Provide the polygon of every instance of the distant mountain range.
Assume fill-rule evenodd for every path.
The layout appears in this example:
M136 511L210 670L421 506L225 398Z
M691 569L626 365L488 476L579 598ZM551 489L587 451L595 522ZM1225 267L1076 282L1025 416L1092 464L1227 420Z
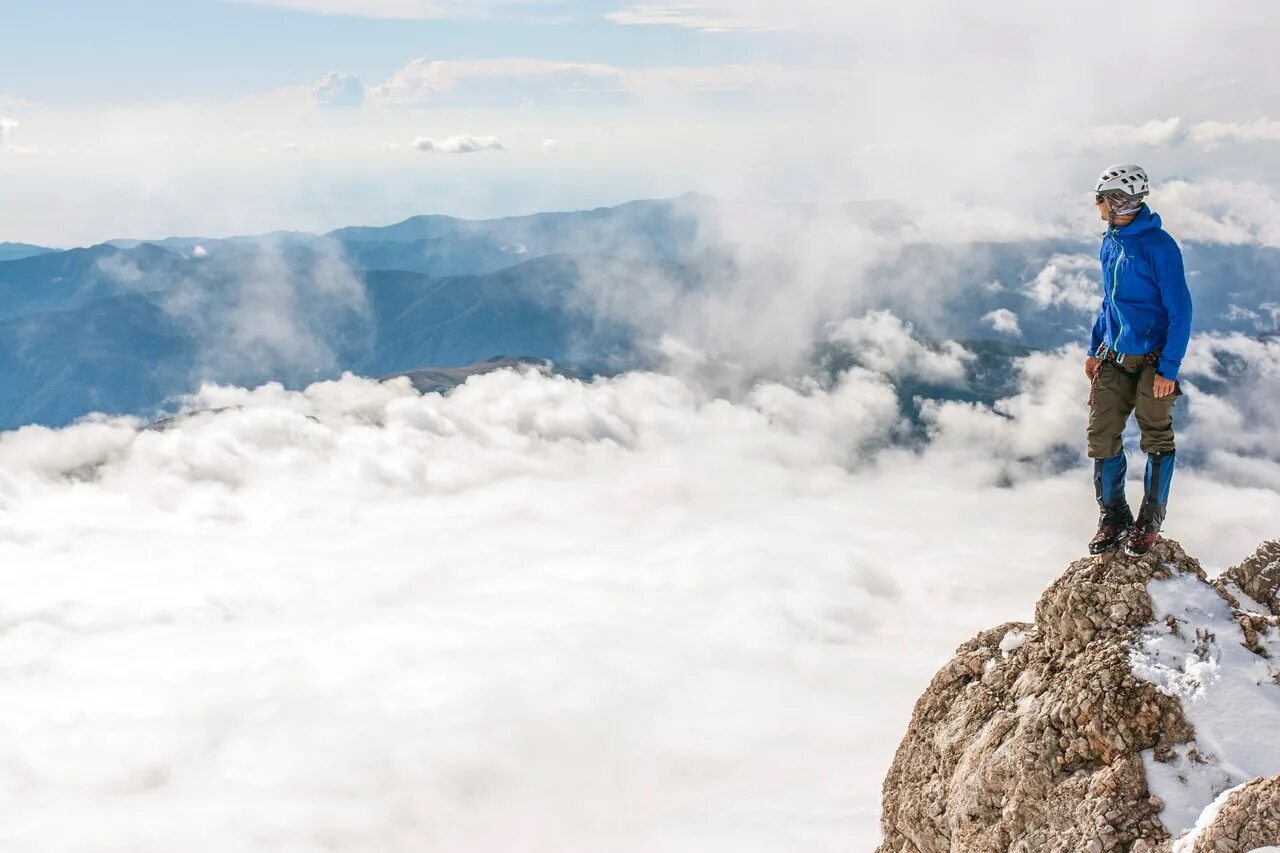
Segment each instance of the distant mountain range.
M7 242L0 242L0 262L14 260L54 251L53 249L28 244Z
M321 235L292 232L218 239L195 237L116 241L64 251L0 242L0 429L31 423L61 425L92 411L154 415L172 398L205 381L252 383L275 379L294 387L347 370L377 377L422 368L459 368L505 357L544 360L579 376L647 366L665 312L679 312L683 296L732 294L744 247L716 223L759 212L693 194L673 199L629 202L612 208L475 221L424 215L385 227L348 227ZM1004 362L1021 351L1087 339L1088 314L1051 291L1074 275L1088 277L1097 245L1068 241L972 244L906 243L882 258L839 307L845 312L887 307L934 336L988 341L990 392ZM1183 246L1196 303L1196 328L1262 332L1275 328L1280 309L1272 289L1280 268L1280 251L1260 247L1189 244ZM905 222L891 204L852 205L838 213L850 223L892 237ZM813 209L772 207L768 213L785 228L804 229ZM1063 281L1036 284L1036 278L1052 258L1067 258ZM1018 318L1019 334L995 330L990 313L1002 309ZM788 266L785 256L769 272L782 288L804 271Z

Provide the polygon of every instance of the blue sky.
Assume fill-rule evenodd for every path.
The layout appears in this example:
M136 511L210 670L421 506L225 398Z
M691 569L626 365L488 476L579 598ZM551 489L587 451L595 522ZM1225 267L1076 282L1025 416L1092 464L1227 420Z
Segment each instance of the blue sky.
M1020 234L1029 218L1060 217L1104 165L1137 160L1160 180L1212 181L1213 196L1250 197L1250 210L1271 211L1280 174L1280 84L1271 69L1280 5L1233 0L1114 3L1092 0L1053 9L1000 0L980 5L921 0L907 7L845 0L565 0L6 0L0 22L0 239L71 246L121 236L208 235L391 222L420 212L482 217L591 206L695 190L729 198L830 203L878 197L953 211L932 226L953 235L1007 221ZM1114 32L1142 32L1121 48L1097 35L1101 21Z
M5 50L0 51L0 78L4 89L45 104L72 105L163 100L182 97L227 98L314 80L334 68L372 79L386 78L412 58L456 59L480 56L515 56L639 66L731 63L747 53L755 60L785 61L800 52L792 38L753 32L707 33L684 27L626 26L608 21L604 15L627 4L590 2L550 4L503 19L472 20L371 18L356 14L319 14L255 3L199 0L5 0L4 9Z

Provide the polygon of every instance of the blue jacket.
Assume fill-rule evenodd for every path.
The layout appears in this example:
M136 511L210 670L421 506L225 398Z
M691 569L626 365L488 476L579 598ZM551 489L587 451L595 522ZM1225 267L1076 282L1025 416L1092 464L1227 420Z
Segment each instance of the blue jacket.
M1189 341L1192 318L1192 303L1185 277L1181 253L1175 240L1161 228L1161 218L1144 204L1133 221L1122 227L1109 227L1102 241L1100 253L1103 299L1091 336L1090 352L1096 354L1100 344L1124 354L1139 354L1162 350L1156 372L1175 381Z

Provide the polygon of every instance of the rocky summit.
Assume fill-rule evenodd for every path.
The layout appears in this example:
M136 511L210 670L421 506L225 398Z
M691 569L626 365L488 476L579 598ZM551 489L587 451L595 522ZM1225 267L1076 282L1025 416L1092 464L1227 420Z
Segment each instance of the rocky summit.
M1280 540L1264 543L1250 557L1212 580L1175 540L1161 539L1145 557L1129 557L1120 552L1078 559L1041 595L1033 623L1008 623L982 633L961 646L920 697L884 784L881 853L1046 853L1253 851L1280 843Z

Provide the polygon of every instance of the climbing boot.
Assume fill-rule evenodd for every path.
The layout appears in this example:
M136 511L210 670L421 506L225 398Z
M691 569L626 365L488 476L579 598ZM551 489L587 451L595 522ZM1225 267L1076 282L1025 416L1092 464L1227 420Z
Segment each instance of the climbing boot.
M1165 515L1165 506L1144 500L1139 510L1138 516L1125 541L1125 553L1131 556L1140 556L1146 554L1154 544L1161 528Z
M1113 551L1123 542L1134 521L1130 507L1126 503L1110 507L1104 507L1101 516L1096 534L1089 543L1089 553L1094 555Z

